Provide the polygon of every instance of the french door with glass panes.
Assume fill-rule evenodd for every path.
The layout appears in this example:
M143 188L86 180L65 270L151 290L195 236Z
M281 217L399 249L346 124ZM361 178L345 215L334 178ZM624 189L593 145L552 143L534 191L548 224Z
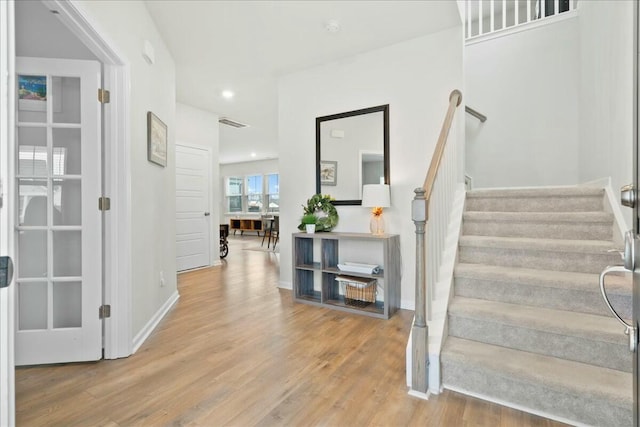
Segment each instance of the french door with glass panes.
M102 299L101 215L98 209L98 198L100 194L101 158L100 105L96 96L100 81L100 63L90 61L32 58L17 58L16 65L16 191L15 215L16 221L16 365L24 365L94 360L102 358L102 327L98 312Z

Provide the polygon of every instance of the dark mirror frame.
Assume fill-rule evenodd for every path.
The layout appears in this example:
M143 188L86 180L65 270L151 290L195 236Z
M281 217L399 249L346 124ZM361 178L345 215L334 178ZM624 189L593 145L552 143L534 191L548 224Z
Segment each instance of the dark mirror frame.
M316 195L321 193L320 165L321 159L321 124L326 121L339 119L367 114L379 112L383 112L383 152L384 176L385 184L390 184L389 149L389 104L357 110L342 113L319 117L316 118ZM363 200L336 200L332 202L335 205L361 205Z

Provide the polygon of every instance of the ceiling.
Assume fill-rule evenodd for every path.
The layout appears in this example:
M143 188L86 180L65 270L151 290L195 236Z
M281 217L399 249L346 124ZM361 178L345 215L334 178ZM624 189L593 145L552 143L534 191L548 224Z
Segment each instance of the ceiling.
M278 157L277 137L278 115L277 82L279 77L295 71L338 60L459 25L460 21L456 2L451 0L397 1L211 1L147 0L146 5L176 63L177 101L250 125L241 129L220 125L220 163L232 163ZM328 32L325 25L332 20L339 22L340 31ZM222 98L221 93L226 88L236 93L232 99Z

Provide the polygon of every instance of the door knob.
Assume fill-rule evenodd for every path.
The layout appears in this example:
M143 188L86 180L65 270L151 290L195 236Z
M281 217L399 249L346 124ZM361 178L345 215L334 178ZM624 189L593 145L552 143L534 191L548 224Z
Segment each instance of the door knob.
M204 216L210 216L210 212L204 212Z
M637 200L635 188L633 184L629 184L622 187L620 191L621 191L621 201L622 205L627 207L634 208L636 205L636 200Z

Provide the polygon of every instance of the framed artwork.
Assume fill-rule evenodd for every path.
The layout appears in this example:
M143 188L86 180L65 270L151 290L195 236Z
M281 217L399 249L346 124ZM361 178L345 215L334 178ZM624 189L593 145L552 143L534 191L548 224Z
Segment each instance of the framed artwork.
M156 115L149 111L147 114L148 161L152 162L164 167L166 166L167 158L167 127Z
M320 161L320 181L321 185L333 186L337 185L337 161Z

